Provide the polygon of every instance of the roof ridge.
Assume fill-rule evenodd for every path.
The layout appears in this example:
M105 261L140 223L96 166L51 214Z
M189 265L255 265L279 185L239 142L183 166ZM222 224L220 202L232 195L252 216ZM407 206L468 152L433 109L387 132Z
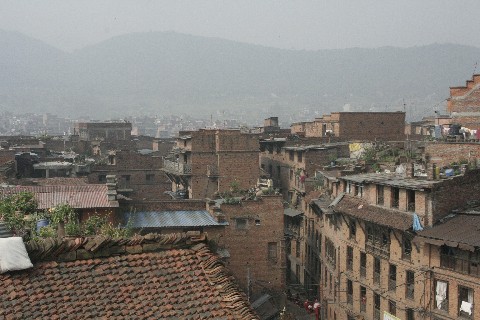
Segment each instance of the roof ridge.
M225 307L233 311L233 310L237 312L238 319L246 320L249 319L253 320L255 319L259 319L249 304L247 304L245 294L242 293L231 277L229 277L225 271L225 267L218 257L212 253L204 242L191 248L194 250L200 265L205 275L210 283L218 288L222 296L222 302L226 303Z
M171 249L176 248L191 247L192 245L206 240L206 234L186 233L158 234L151 233L144 236L136 235L130 238L114 238L98 235L93 237L61 238L48 238L30 241L25 244L27 251L32 262L49 261L53 260L66 261L83 260L98 257L106 257L125 254L134 254Z

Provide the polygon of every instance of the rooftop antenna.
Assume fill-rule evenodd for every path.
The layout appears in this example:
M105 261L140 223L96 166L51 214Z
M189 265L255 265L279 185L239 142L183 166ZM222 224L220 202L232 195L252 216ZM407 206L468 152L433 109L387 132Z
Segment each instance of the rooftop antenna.
M475 76L476 72L477 62L475 62L474 67L473 73L472 78L474 74Z

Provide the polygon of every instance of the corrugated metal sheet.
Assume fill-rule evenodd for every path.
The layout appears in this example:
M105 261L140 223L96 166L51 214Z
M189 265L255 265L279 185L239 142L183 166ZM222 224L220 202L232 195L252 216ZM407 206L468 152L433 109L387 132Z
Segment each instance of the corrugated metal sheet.
M125 215L126 220L130 219L130 225L134 228L158 228L181 227L194 227L217 226L224 225L219 223L210 215L208 211L199 210L197 211L158 211L138 212Z
M114 201L109 201L107 194L108 189L106 185L67 185L45 186L26 186L6 187L0 188L0 198L6 196L24 191L32 192L38 202L38 209L46 209L51 208L57 205L67 203L74 208L101 208L118 207L118 202Z
M438 245L444 244L448 244L454 247L467 247L463 245L475 247L480 247L480 216L476 215L458 215L441 224L418 233L419 236L425 238L426 242ZM428 239L434 240L432 242Z

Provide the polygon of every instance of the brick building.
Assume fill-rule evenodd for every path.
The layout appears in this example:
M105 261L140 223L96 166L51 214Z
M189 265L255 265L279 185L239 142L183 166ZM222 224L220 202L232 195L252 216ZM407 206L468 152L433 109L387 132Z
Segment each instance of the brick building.
M403 141L405 138L405 112L334 112L329 115L325 115L310 122L295 123L291 125L291 133L309 137L328 137L332 139L331 141L348 141L352 140L371 141L379 140L386 141Z
M266 291L280 297L285 288L285 254L283 208L282 196L270 195L272 196L262 196L255 200L248 200L242 201L238 204L232 204L222 203L218 205L213 202L209 202L209 210L213 216L221 216L221 220L228 223L223 232L209 239L215 240L218 248L228 251L229 255L227 266L233 273L241 287L252 295Z
M143 234L154 232L165 234L175 232L201 232L207 235L211 245L224 260L227 267L234 276L242 289L253 298L258 297L259 293L267 292L280 300L285 287L285 271L283 203L280 195L265 195L252 200L242 200L234 204L228 204L221 200L194 200L146 201L135 201L128 204L132 211L124 217L130 217L134 228ZM125 223L126 219L120 223Z
M453 178L438 180L429 180L425 177L415 179L407 169L407 177L391 173L358 174L336 177L323 185L330 190L320 190L318 194L312 193L306 196L299 209L303 211L303 221L298 224L301 242L290 243L291 247L286 249L296 255L300 264L294 266L291 260L289 268L312 296L321 296L324 315L329 319L380 319L384 314L396 316L401 319L451 319L457 311L458 301L451 302L453 310L450 316L442 312L431 314L434 303L432 272L439 262L431 259L438 253L432 253L427 246L420 245L413 240L419 230L414 217L424 229L440 224L451 216L452 210L461 207L469 201L476 199L480 185L478 178L479 170L474 170ZM474 279L469 282L461 282L462 288L475 290ZM455 287L450 294L457 293L457 283L452 283ZM450 276L459 279L459 274Z
M239 130L229 129L216 130L202 129L198 131L186 132L180 132L180 136L177 138L176 145L170 155L164 159L163 169L172 183L172 190L184 192L190 198L197 199L212 198L215 193L228 191L232 188L245 190L254 186L259 176L259 142L258 135L254 134L243 133Z
M450 96L447 101L447 110L452 116L452 121L462 124L464 126L474 128L480 127L480 74L473 75L471 80L466 80L466 86L450 87Z
M78 122L74 124L74 130L73 134L79 136L79 140L86 141L102 140L103 141L115 141L119 140L130 141L131 139L132 124L130 122L122 121L113 121L111 122Z
M171 197L164 193L170 189L170 182L162 170L162 158L158 156L144 155L134 151L124 151L118 150L109 152L102 162L98 162L91 167L91 172L88 176L89 183L105 183L107 175L115 175L117 178L118 192L134 200L142 200L168 199Z
M290 202L296 201L296 194L301 194L313 190L313 183L312 178L317 170L339 158L349 157L349 148L348 143L343 143L316 145L299 145L298 141L293 141L285 139L278 139L262 140L260 143L260 161L262 170L273 180L275 188L279 188L286 199Z
M472 206L454 212L442 223L419 233L415 241L420 246L424 248L424 252L428 252L429 259L425 259L426 266L431 272L427 284L430 289L426 298L431 302L427 311L434 319L476 319L480 313L480 306L475 302L480 300L480 285L479 281L480 273L479 267L480 259L480 246L478 228L480 221L480 211L477 202L476 206Z

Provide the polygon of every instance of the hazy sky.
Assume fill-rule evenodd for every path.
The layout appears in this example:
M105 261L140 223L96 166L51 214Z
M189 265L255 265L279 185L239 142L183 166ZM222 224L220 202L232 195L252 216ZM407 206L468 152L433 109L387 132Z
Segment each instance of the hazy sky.
M351 47L410 46L446 42L480 46L480 0L316 0L312 1L292 0L214 0L210 1L194 0L174 0L170 1L154 0L76 0L0 0L0 29L19 31L65 50L73 50L120 34L149 31L173 31L190 34L216 37L282 48L307 49L326 49Z

